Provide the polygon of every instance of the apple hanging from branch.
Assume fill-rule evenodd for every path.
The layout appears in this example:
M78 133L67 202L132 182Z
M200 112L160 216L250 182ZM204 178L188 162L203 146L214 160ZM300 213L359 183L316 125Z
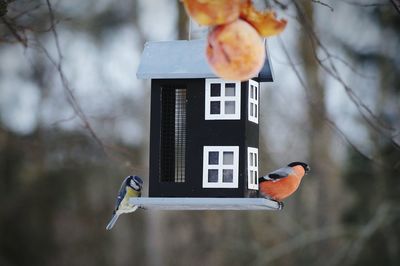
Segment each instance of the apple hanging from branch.
M206 56L209 63L214 72L219 76L227 80L246 80L257 75L264 63L265 59L265 50L263 42L256 30L248 23L240 19L230 23L217 26L212 30L208 36L208 44L206 50Z
M232 22L239 18L240 12L241 0L181 0L185 7L186 12L190 15L192 19L196 21L199 25L206 26L212 26L219 25Z
M251 0L234 0L230 1L226 0L181 0L183 3L188 14L199 24L213 27L208 35L208 42L206 50L206 57L213 71L220 77L227 80L236 80L241 81L256 77L262 67L265 59L265 50L262 38L272 36L281 33L285 28L288 22L284 19L278 20L274 11L269 10L265 11L259 11L254 8Z

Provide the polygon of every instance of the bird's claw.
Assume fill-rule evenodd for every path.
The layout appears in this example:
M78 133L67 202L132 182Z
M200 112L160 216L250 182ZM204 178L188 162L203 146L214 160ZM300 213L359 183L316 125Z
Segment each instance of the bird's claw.
M283 202L271 199L273 201L277 203L278 205L278 210L282 210L284 206L284 203Z
M268 199L277 203L278 205L278 210L282 210L284 206L284 203L280 201L278 201L274 199L273 199L270 197L263 195L262 196L267 199Z

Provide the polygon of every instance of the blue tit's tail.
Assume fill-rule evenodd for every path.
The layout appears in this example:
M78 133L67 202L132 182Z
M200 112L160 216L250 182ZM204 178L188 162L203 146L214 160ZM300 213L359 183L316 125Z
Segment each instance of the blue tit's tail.
M117 213L113 214L113 215L110 221L106 227L106 230L111 230L115 224L120 214Z

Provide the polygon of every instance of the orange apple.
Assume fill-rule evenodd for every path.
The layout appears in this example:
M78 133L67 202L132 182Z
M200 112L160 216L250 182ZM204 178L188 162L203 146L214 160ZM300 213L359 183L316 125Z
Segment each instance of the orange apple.
M279 34L285 29L287 22L285 19L277 20L276 13L270 10L264 11L257 11L253 5L251 0L244 0L241 2L240 13L240 18L241 18L251 24L259 33L263 37L267 37Z
M206 26L211 26L223 24L231 22L239 18L240 8L240 0L181 0L183 3L187 12L198 24Z
M220 77L227 80L236 80L240 81L247 80L253 77L257 76L265 61L265 48L262 40L257 31L248 23L240 19L231 23L222 25L216 27L209 33L208 40L208 44L206 50L207 59L213 71Z

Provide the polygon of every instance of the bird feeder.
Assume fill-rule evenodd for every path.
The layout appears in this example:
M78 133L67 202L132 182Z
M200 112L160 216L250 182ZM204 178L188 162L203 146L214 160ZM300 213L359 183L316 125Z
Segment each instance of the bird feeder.
M132 198L130 202L146 208L165 209L209 209L272 210L280 208L276 202L258 196L259 159L260 83L273 81L268 55L258 76L244 82L223 80L213 73L206 60L205 53L206 42L202 40L181 41L149 42L145 44L137 74L138 79L151 79L150 159L149 184L149 197Z

